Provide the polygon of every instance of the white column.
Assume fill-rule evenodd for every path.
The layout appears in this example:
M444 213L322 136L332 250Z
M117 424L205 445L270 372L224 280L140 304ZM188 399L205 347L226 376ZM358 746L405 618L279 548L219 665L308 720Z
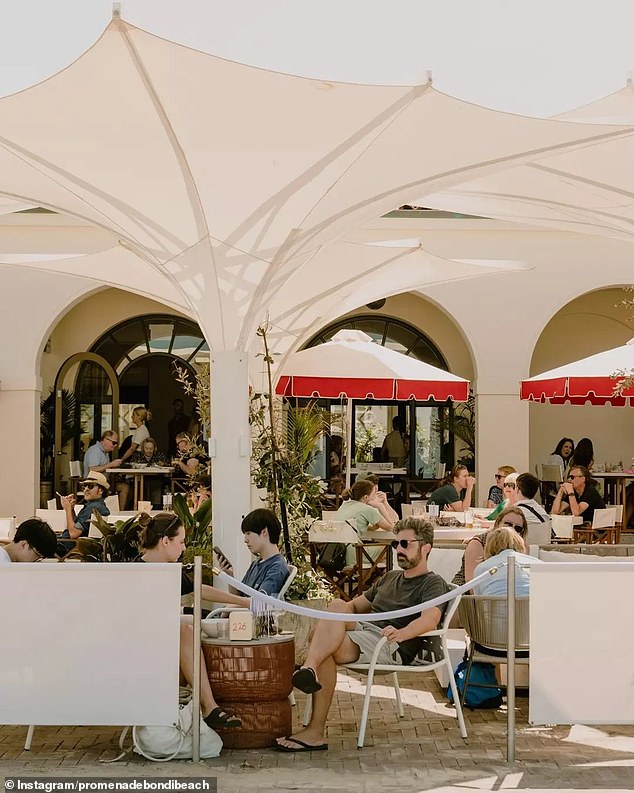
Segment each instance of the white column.
M528 403L520 401L517 393L509 394L485 394L477 393L476 398L476 502L478 506L485 503L489 487L494 483L494 474L500 465L511 465L519 472L529 471L529 412Z
M0 446L2 450L4 462L0 492L0 516L7 517L15 515L20 521L32 516L39 505L39 412L40 390L0 390L0 391Z
M250 450L248 354L237 351L218 351L211 354L211 404L212 428L210 442L210 455L212 459L213 523L214 544L218 545L234 565L234 571L239 578L243 575L250 560L240 529L241 519L250 509Z

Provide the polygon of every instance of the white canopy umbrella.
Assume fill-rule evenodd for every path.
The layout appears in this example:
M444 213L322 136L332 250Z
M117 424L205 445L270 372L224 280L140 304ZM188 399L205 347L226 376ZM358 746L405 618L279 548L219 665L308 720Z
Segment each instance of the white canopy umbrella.
M121 287L153 293L175 305L185 304L204 332L212 351L213 435L210 453L223 464L214 466L214 525L220 536L233 534L249 504L248 350L257 345L255 329L271 316L291 316L298 301L333 299L329 289L342 280L343 262L335 257L321 268L317 294L304 290L299 270L316 266L324 248L356 226L428 192L443 190L463 181L533 159L553 149L560 151L631 135L631 127L596 126L526 118L483 109L438 93L429 82L415 86L352 85L290 76L233 63L162 39L124 22L117 15L94 46L62 72L35 86L0 100L0 199L43 207L81 218L112 234L112 242L137 260L128 275L117 254L112 276ZM108 285L108 267L94 271L89 258L48 262L47 270L85 267L90 276L99 271ZM226 550L239 559L243 547L238 535L228 541ZM306 328L293 327L289 331L295 344Z
M567 364L521 382L521 399L556 404L569 403L575 405L582 405L586 403L597 405L609 404L615 406L634 405L634 385L624 389L621 395L615 396L614 391L619 382L634 372L634 338L625 345Z
M276 394L288 397L347 399L348 417L346 424L346 483L350 484L352 422L353 399L406 400L466 401L468 397L469 381L426 363L375 343L369 335L359 330L347 329L337 332L329 342L297 352L290 356L277 383Z

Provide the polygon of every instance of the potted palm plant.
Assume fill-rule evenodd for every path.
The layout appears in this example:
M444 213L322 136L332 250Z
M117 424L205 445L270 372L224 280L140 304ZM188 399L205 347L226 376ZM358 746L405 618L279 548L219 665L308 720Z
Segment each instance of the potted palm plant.
M46 507L46 502L53 496L54 455L55 431L55 395L52 388L49 393L40 403L40 502L42 507ZM76 403L75 395L67 389L62 389L62 431L61 444L62 448L75 436L75 425Z

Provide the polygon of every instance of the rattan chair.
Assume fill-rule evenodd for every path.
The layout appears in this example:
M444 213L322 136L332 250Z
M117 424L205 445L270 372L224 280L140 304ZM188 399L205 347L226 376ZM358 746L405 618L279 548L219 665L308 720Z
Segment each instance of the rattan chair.
M469 595L462 598L459 607L460 620L470 641L470 647L464 685L460 698L463 705L473 662L504 663L508 657L507 634L508 627L507 614L507 598L503 596L491 597ZM515 642L516 664L528 665L530 639L529 632L529 597L517 597L515 601ZM478 682L478 688L487 686Z
M370 663L356 663L346 664L345 668L367 675L362 714L359 729L357 744L358 748L363 748L373 684L375 674L390 674L394 690L397 713L401 719L404 715L404 711L398 679L399 673L429 673L443 666L447 669L451 688L453 692L456 711L461 736L466 739L467 733L461 705L454 678L448 649L447 638L449 625L460 601L460 595L449 602L442 620L437 629L426 633L425 637L439 636L443 654L442 659L430 663L419 665L391 665L377 664L376 659L387 639L383 638L377 644ZM307 723L312 703L309 697L303 723Z

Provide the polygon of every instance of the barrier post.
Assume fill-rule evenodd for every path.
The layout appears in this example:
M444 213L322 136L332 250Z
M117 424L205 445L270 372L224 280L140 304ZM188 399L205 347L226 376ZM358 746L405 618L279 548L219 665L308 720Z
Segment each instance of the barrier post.
M200 691L201 669L201 605L202 595L201 591L202 581L202 557L196 556L194 560L194 596L193 619L193 678L192 732L192 759L195 763L200 761Z
M515 646L516 642L515 609L515 579L516 575L515 558L515 551L509 554L507 561L507 762L511 763L515 762Z

